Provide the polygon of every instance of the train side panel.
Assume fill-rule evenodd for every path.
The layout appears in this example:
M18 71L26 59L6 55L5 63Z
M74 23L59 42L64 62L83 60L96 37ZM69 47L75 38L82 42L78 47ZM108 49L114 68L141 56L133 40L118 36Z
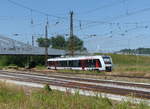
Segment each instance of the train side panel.
M91 57L79 58L81 57L75 58L66 58L50 59L48 61L48 68L51 69L66 69L81 70L93 70L106 71L106 67L107 68L103 58L102 56L92 56L94 57L89 56Z

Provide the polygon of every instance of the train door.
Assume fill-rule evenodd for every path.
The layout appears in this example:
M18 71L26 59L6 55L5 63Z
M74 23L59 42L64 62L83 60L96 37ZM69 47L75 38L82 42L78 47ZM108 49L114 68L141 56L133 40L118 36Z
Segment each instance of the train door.
M99 68L99 62L100 61L96 60L95 67L98 68Z
M56 62L54 61L49 61L48 64L49 68L52 69L56 69Z
M51 68L56 70L57 69L56 66L56 61L52 61L51 66Z
M81 70L85 70L85 60L80 60L80 67L83 69Z
M95 66L96 68L100 68L101 66L101 64L99 60L97 58L95 61Z

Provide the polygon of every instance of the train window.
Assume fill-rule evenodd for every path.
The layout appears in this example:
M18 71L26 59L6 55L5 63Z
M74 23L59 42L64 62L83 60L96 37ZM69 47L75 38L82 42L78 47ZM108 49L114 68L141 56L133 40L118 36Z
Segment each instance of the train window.
M99 59L94 59L93 62L94 60L93 64L94 62L94 66L98 68L99 67L101 67L101 63L100 63Z
M54 66L54 62L52 61L48 61L48 65L50 66Z
M103 56L104 63L107 64L111 64L111 60L110 57L106 56L104 58Z
M91 60L87 60L87 67L101 67L101 63L100 63L99 59L89 59Z
M96 68L101 67L101 63L100 63L99 59L94 60L97 61L95 63L95 67L98 67Z
M61 68L62 67L67 67L67 61L60 61Z
M66 61L65 65L69 67L80 67L80 61L78 60L68 60L70 61Z
M55 61L54 64L56 67L60 67L61 66L60 61Z
M65 61L67 62L67 67L69 67L69 61Z
M79 60L73 60L73 67L79 67Z
M93 64L93 60L81 60L79 64L79 66L86 67L94 67Z
M87 65L86 62L87 64L86 60L80 60L79 65L81 67L87 67Z
M88 60L87 63L87 67L94 67L93 60L91 59L92 60Z
M71 59L69 62L69 67L72 67L73 65L73 61Z
M60 65L60 67L63 67L63 61L59 61Z
M51 61L50 61L47 62L50 67L52 63Z
M64 61L63 63L65 68L66 67L69 65L67 65L67 61Z
M85 67L89 67L88 62L88 60L84 60L84 65Z
M63 67L63 61L60 61L60 67Z

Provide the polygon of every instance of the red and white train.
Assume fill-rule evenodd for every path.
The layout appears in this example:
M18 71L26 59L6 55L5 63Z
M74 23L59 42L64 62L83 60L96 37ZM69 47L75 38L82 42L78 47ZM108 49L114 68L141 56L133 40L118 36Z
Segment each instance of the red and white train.
M86 56L72 57L58 58L54 58L48 59L48 69L65 69L80 70L92 70L107 71L112 71L112 60L110 56L96 55L98 56Z

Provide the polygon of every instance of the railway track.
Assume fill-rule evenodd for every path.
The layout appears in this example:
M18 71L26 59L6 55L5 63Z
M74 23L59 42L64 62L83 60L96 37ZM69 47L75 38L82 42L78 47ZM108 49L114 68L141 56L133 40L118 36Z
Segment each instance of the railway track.
M19 72L11 72L14 74L18 74L16 75L21 74L27 74L28 76L28 74L32 75L43 76L56 78L68 80L75 80L79 81L92 82L96 84L98 83L109 84L121 85L125 86L136 87L149 88L150 90L150 84L142 83L127 82L120 81L108 80L100 79L86 78L77 77L69 76L65 76L56 74L46 75L48 74L37 73L27 72L23 72L17 71ZM11 73L7 71L2 71L0 69L0 73L4 73L5 72L5 74L7 73Z
M133 96L139 98L147 99L150 100L150 84L138 83L125 82L115 81L106 80L96 79L74 77L55 75L50 75L33 73L33 74L26 72L16 72L0 71L0 79L12 80L28 82L35 83L43 84L47 84L53 86L57 86L67 88L79 89L84 90L96 92L108 93L117 95L128 96L132 95Z
M114 74L116 75L112 75L97 73L98 74L94 73L83 73L85 74L81 73L77 73L73 72L75 73L69 72L58 72L61 74L65 74L70 75L74 74L75 75L81 75L94 76L99 76L112 77L126 78L135 79L144 79L149 80L150 78L150 77L138 76L132 76L122 75ZM22 71L30 71L39 73L43 72L41 73L47 73L45 71L41 71L31 70L19 70ZM56 72L51 72L54 73L58 73ZM49 73L49 72L48 71L48 73Z

